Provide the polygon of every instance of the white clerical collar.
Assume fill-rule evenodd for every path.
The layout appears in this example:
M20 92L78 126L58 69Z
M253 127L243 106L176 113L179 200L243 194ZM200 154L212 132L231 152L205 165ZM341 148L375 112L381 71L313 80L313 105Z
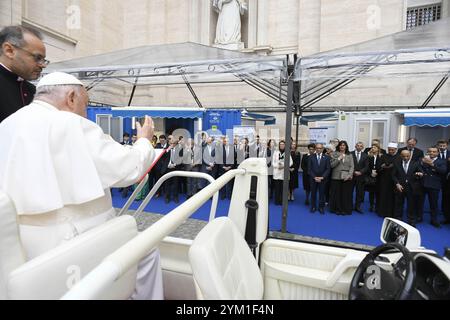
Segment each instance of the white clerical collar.
M7 70L12 73L13 73L7 66L0 62L0 65Z
M58 111L60 110L56 107L48 103L41 100L34 100L33 103L37 104L51 111Z

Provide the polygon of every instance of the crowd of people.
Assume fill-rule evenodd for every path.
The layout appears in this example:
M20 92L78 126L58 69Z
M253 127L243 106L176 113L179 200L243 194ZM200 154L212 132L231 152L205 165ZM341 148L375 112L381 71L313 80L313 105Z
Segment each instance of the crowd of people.
M335 151L331 148L324 149L323 144L309 145L309 153L303 157L302 163L304 188L306 193L306 204L311 200L311 212L315 212L317 207L316 193L319 192L319 211L324 214L324 207L328 204L330 212L340 215L350 215L354 211L363 214L362 204L367 191L369 195L369 212L375 212L382 217L392 217L406 221L413 226L423 221L424 204L427 197L431 213L430 223L438 228L443 224L450 224L450 207L448 193L450 189L449 175L450 171L450 153L447 140L441 140L427 149L425 153L417 147L417 138L409 138L406 147L398 148L398 143L389 143L387 151L381 148L379 139L373 140L371 147L365 148L363 143L359 142L355 145L355 150L350 153L347 141L338 141ZM443 222L438 219L441 210L444 216ZM404 210L406 202L406 219L404 219ZM437 203L441 192L441 204Z
M410 137L405 148L399 148L397 143L390 143L386 151L381 146L379 140L374 139L368 148L361 142L356 143L354 150L350 152L347 142L334 139L326 146L320 143L307 145L308 152L302 155L292 138L289 159L289 201L295 201L294 192L299 186L299 176L302 171L302 183L305 194L305 205L309 207L312 214L318 211L323 215L327 207L329 212L339 215L349 215L353 212L363 214L363 202L368 192L369 210L383 217L404 218L404 208L406 203L406 221L412 225L422 222L424 204L427 197L431 213L431 224L436 227L450 222L449 185L450 153L447 140L441 140L424 152L416 147L417 139ZM265 158L268 169L269 198L277 205L282 205L284 172L286 142L282 140L278 142L271 140L263 144L258 135L252 143L246 137L234 137L231 145L228 137L208 137L204 132L198 142L180 137L161 135L152 139L152 143L155 148L168 150L149 174L149 180L144 193L148 192L162 175L175 170L203 172L216 178L239 165L242 161L250 157ZM169 183L164 183L155 197L164 196L166 202L179 202L179 194L184 193L188 198L204 187L207 182L203 179L174 177ZM231 180L220 192L220 199L231 198L233 183ZM129 135L125 133L123 143L130 143ZM441 210L444 215L443 222L437 219ZM437 202L442 193L440 206Z

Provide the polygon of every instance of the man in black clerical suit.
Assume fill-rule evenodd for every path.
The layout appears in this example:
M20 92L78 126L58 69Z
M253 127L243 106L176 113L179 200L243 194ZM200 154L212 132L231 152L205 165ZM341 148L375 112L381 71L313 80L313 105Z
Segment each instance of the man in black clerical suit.
M0 32L0 122L22 107L30 104L33 99L35 92L35 86L28 81L38 79L43 69L48 65L49 61L45 59L46 51L40 33L32 29L21 26L10 26L3 28Z

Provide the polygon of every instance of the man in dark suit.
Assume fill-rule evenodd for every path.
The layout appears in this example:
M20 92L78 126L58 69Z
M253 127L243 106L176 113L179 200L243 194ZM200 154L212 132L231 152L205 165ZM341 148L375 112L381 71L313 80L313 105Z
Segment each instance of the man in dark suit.
M155 165L152 171L154 172L155 180L156 182L160 179L163 174L162 172L166 170L165 166L167 165L169 156L166 152ZM166 149L170 146L165 135L160 135L159 138L159 143L157 143L155 149ZM165 185L166 184L163 184L156 193L155 198L158 198L162 193L164 189Z
M218 178L224 174L232 169L236 168L236 155L234 152L234 148L228 143L228 137L224 136L221 145L217 145L216 152L216 157L218 169ZM233 180L230 180L220 191L220 196L222 200L226 198L231 199L233 184Z
M399 149L400 154L403 150L407 150L410 151L411 155L411 160L413 161L417 161L422 158L424 157L424 153L421 149L417 148L416 149L417 142L418 142L416 138L409 138L407 142L407 146Z
M182 166L183 156L183 149L178 143L178 139L171 137L171 144L169 149L167 155L163 161L162 172L163 175L174 171L180 170ZM180 202L178 196L179 192L179 177L173 177L167 181L165 189L165 200L168 204L172 199L176 203Z
M43 69L48 65L49 61L45 59L46 54L46 50L42 40L42 36L38 31L22 26L9 26L4 28L0 32L0 122L22 107L31 103L36 90L34 85L27 81L38 79Z
M130 145L132 144L130 138L130 134L126 132L126 133L123 134L123 138L121 144L124 145Z
M118 189L122 196L122 198L124 198L128 197L128 192L131 191L132 191L132 186L127 186L129 187L120 188ZM124 145L132 145L130 138L130 134L126 132L123 134L123 138L121 144Z
M203 156L201 170L201 172L206 173L213 177L214 178L216 178L217 173L216 158L215 160L216 154L216 152L213 139L212 137L208 137L206 141L206 145L203 148L202 154ZM202 188L206 187L207 183L208 183L206 180L202 179L200 183L200 184Z
M380 150L380 155L386 154L386 150L381 148L381 141L378 139L373 139L372 142L371 146L364 149L364 153L368 154L369 152L372 148L372 146L378 146Z
M354 165L353 184L353 188L356 188L355 210L359 213L363 213L361 206L364 200L364 196L365 192L364 187L364 183L365 177L368 172L369 168L368 161L368 155L363 152L364 148L364 144L362 142L358 142L355 146L355 150L351 152L352 158L353 156Z
M428 197L431 213L431 224L436 227L440 229L440 224L437 219L438 217L438 202L439 192L441 188L442 184L442 176L446 174L447 170L447 166L446 162L438 157L439 151L437 147L430 147L427 154L421 161L421 167L423 174L423 181L424 195L427 195Z
M400 155L401 159L394 162L394 167L392 173L392 178L394 182L396 190L395 197L395 218L402 221L404 202L406 198L407 208L408 224L415 226L417 218L423 213L419 211L423 208L422 201L422 189L420 180L422 175L421 166L419 162L411 160L411 156L409 150L403 150Z
M450 150L448 150L448 141L444 140L441 140L436 143L439 149L439 158L446 162L447 169L446 174L443 175L442 180L441 206L444 217L442 224L450 224L450 181L449 177L450 171Z
M316 153L310 156L308 160L308 174L310 178L311 192L311 208L310 210L313 214L317 209L317 191L319 191L319 212L324 215L325 199L325 184L330 174L331 168L330 157L323 153L324 149L323 144L316 144Z

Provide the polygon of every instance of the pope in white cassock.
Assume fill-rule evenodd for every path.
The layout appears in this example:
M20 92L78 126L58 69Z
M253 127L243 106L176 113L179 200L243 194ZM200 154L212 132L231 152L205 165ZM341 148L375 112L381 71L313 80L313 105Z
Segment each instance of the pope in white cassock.
M99 126L85 118L88 99L88 94L82 83L74 77L65 73L55 72L43 77L38 84L34 101L10 116L0 123L0 187L14 202L17 212L21 240L29 260L114 217L115 213L112 203L110 191L110 187L125 187L136 183L152 163L155 153L150 141L153 135L153 122L148 116L141 127L137 122L137 133L138 139L133 146L123 146L104 133ZM158 251L154 250L139 263L135 292L131 298L136 299L163 299L162 275Z

